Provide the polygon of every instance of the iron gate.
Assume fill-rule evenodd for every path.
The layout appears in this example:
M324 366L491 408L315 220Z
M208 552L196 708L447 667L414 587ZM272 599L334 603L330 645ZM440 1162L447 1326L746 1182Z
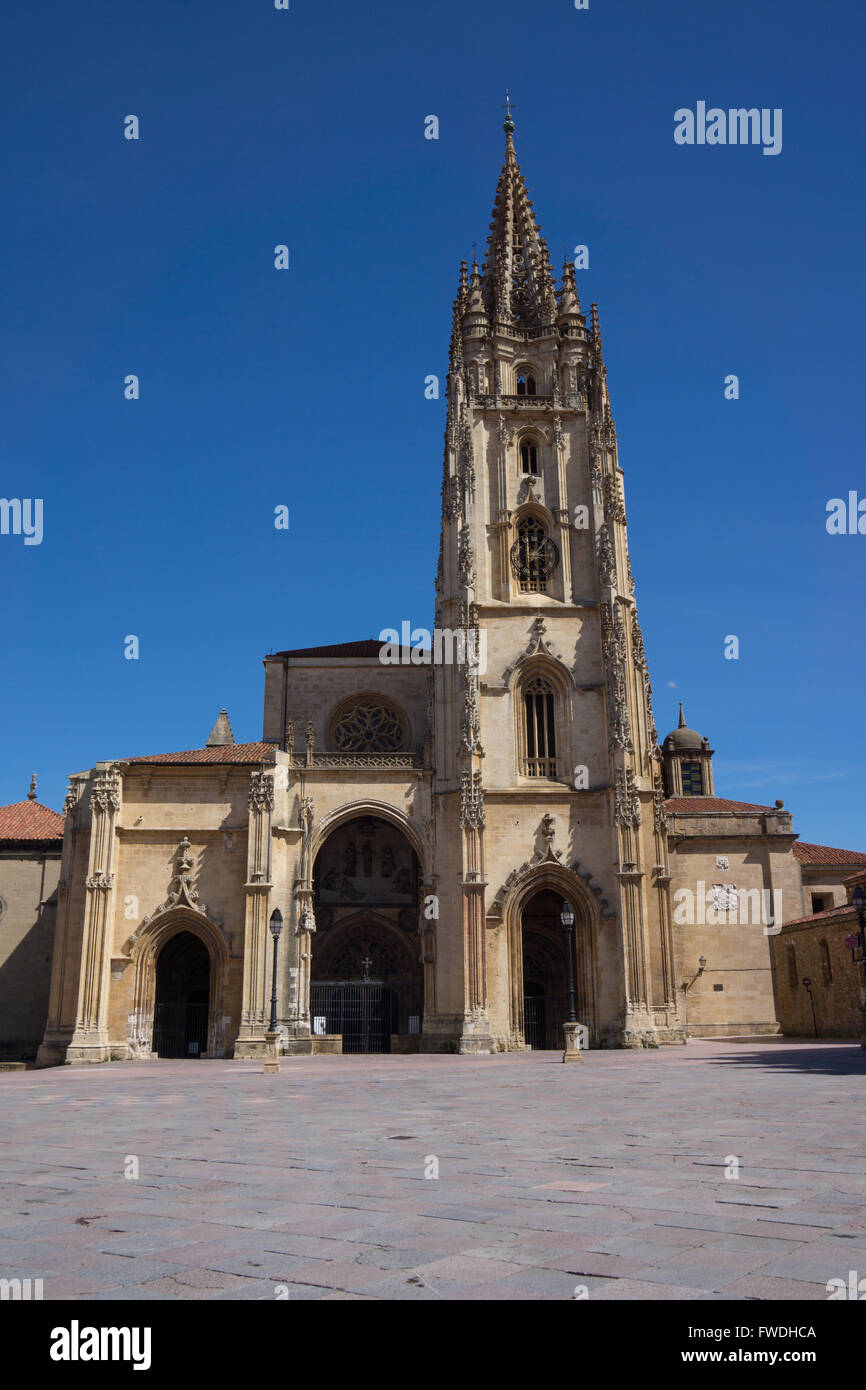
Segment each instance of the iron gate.
M155 1007L152 1049L158 1056L163 1058L202 1057L207 1051L208 1004L157 1003Z
M564 1045L563 1024L567 1016L567 995L532 994L524 996L524 1038L526 1045L534 1050L562 1050Z
M370 982L310 982L310 1007L313 1030L317 1027L317 1020L325 1019L323 1031L329 1034L342 1034L342 1049L344 1053L389 1053L391 1035L398 1032L398 1000L396 992L387 986Z

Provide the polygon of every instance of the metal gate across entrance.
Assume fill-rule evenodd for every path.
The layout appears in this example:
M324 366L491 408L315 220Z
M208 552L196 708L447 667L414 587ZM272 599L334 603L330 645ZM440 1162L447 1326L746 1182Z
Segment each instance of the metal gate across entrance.
M567 1016L567 995L530 994L524 996L524 1037L526 1045L534 1050L562 1050L564 1043L563 1024Z
M208 1005L199 1003L159 1003L155 1005L152 1050L161 1058L202 1057L207 1048L207 1031Z
M342 1034L342 1049L344 1053L389 1053L391 1035L398 1031L398 999L395 990L380 984L363 982L312 982L310 988L310 1003L312 1026L316 1030L316 1020L325 1019L323 1031L330 1034Z

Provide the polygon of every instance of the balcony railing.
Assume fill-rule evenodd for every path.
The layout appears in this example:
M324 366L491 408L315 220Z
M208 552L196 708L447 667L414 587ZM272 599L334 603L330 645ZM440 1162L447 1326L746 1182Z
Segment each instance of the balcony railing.
M543 758L526 758L522 760L522 772L524 776L536 778L544 778L554 780L559 780L557 758Z
M408 751L400 752L314 752L309 760L296 750L293 754L292 766L297 768L308 767L342 769L346 768L411 770L424 768L423 754Z

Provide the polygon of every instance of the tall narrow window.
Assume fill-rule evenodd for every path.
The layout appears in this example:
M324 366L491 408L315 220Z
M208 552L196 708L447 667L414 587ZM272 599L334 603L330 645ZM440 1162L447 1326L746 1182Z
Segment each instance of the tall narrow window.
M532 373L521 369L517 377L517 396L535 396L537 393L537 383L536 376Z
M820 958L823 984L827 985L831 983L833 977L831 960L829 946L827 940L822 940L819 946Z
M535 677L525 687L523 696L524 712L525 755L523 759L523 773L527 776L557 778L557 753L555 719L555 699L553 689L549 682L542 677Z
M682 761L681 766L683 796L700 796L702 792L702 769L699 761Z
M528 517L518 525L517 539L511 550L512 567L522 592L546 592L548 579L555 569L559 559L559 553L554 543L546 535L543 525L535 517Z
M798 983L796 952L794 946L788 946L787 951L788 985L791 990L796 991Z
M538 476L538 452L536 444L532 440L524 442L521 446L521 461L523 474Z

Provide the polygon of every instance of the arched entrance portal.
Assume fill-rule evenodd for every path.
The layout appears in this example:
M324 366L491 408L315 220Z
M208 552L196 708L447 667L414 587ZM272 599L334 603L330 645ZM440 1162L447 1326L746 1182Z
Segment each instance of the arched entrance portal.
M343 1052L390 1052L394 1036L408 1049L421 1032L423 996L419 944L419 873L416 852L398 827L380 817L366 816L343 823L329 835L316 858L314 873L315 915L318 929L313 940L310 981L310 1017L313 1034L341 1034Z
M536 1050L563 1050L563 1024L568 1015L568 967L566 934L560 920L562 895L550 890L541 890L526 903L522 913L522 933L524 1039L526 1046ZM581 999L577 994L577 1012L580 1019Z
M210 956L203 942L191 932L181 931L170 937L160 950L157 959L153 1038L153 1052L161 1058L202 1057L207 1051L208 1027L208 1005L210 989Z

